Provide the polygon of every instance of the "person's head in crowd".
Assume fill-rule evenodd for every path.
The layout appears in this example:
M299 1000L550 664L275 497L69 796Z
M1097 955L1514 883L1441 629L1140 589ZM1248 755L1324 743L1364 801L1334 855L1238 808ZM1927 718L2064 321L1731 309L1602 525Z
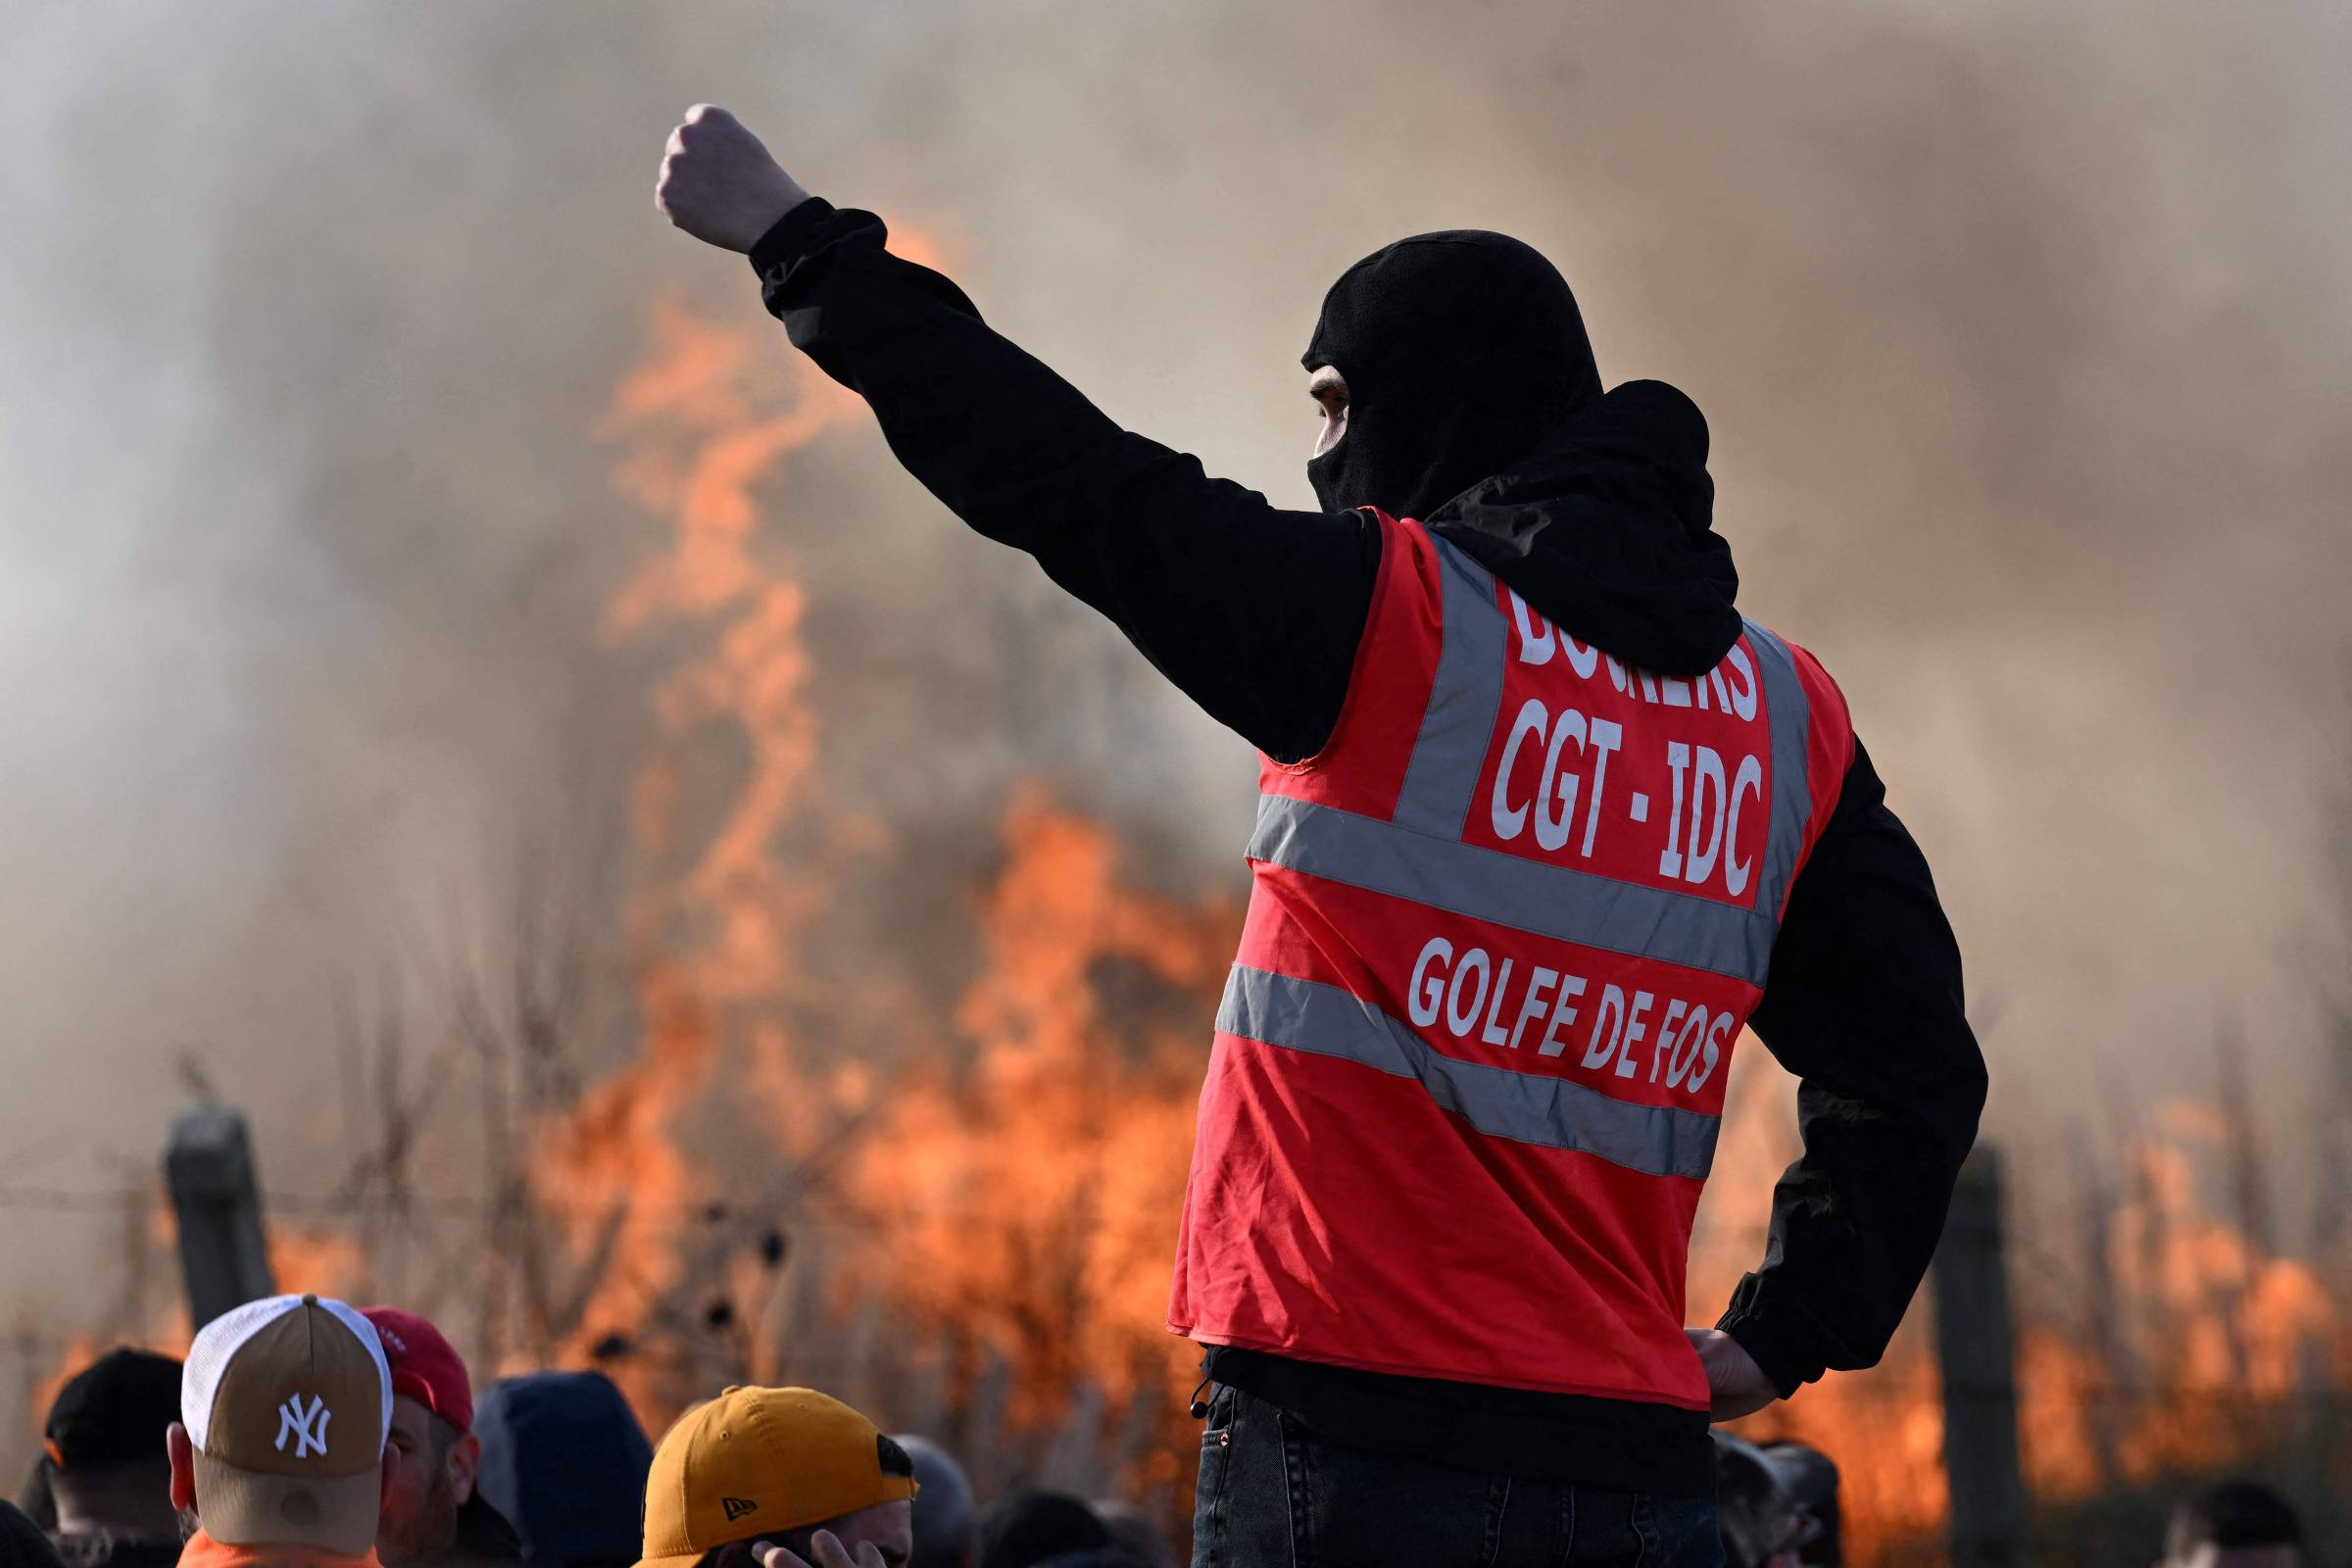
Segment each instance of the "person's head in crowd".
M62 1553L92 1566L144 1559L176 1560L178 1542L165 1434L178 1417L182 1366L175 1358L139 1349L113 1348L63 1385L45 1417L42 1446Z
M976 1568L978 1547L976 1500L967 1477L952 1455L937 1445L917 1435L905 1434L894 1439L910 1459L918 1489L912 1508L913 1550L909 1568Z
M377 1330L391 1374L393 1398L389 1446L391 1476L376 1539L377 1554L386 1568L426 1568L429 1564L512 1561L518 1555L510 1526L475 1494L481 1446L473 1430L475 1415L469 1377L462 1358L433 1324L417 1314L389 1306L372 1306L361 1313Z
M1138 1506L1123 1499L1098 1498L1091 1505L1109 1537L1111 1549L1130 1563L1145 1568L1182 1568L1174 1547L1157 1522Z
M1761 1451L1755 1446L1722 1431L1711 1433L1716 1450L1718 1521L1727 1568L1798 1568L1801 1549L1815 1532L1813 1523L1787 1491Z
M1839 1568L1842 1562L1841 1520L1838 1493L1840 1477L1836 1463L1820 1450L1800 1442L1781 1441L1762 1446L1760 1450L1783 1488L1813 1524L1813 1534L1800 1549L1799 1561L1808 1568Z
M485 1392L475 1408L473 1432L481 1446L475 1493L514 1526L524 1568L627 1568L640 1554L640 1518L654 1450L620 1390L600 1372L539 1372L501 1381Z
M983 1512L980 1524L980 1568L1035 1568L1052 1558L1072 1553L1102 1550L1111 1545L1109 1534L1088 1503L1076 1496L1046 1491L1023 1491L999 1499Z
M393 1396L390 1373L375 1327L341 1300L288 1295L248 1302L215 1319L196 1334L183 1370L178 1420L170 1427L171 1496L191 1539L181 1557L182 1568L222 1568L289 1559L313 1563L325 1556L372 1563L381 1503L392 1483L387 1448Z
M680 1418L656 1448L646 1485L641 1568L760 1568L760 1547L780 1546L807 1563L817 1562L816 1539L826 1535L852 1555L869 1547L885 1568L906 1568L912 1556L912 1505L918 1490L910 1456L864 1416L834 1398L808 1389L731 1388Z
M2276 1492L2258 1482L2239 1478L2213 1486L2182 1500L2172 1514L2165 1542L2164 1568L2302 1568L2304 1553L2301 1524L2291 1505Z
M63 1568L58 1552L48 1537L32 1519L12 1503L0 1499L0 1568Z

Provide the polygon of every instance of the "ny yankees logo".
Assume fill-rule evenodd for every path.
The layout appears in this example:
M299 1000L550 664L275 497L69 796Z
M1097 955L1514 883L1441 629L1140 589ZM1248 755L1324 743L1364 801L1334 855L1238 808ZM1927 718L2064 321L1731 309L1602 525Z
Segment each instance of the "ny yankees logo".
M277 1450L283 1451L290 1434L296 1441L295 1457L299 1459L315 1452L322 1456L327 1452L326 1430L331 1414L320 1396L313 1396L307 1412L303 1407L303 1396L297 1393L279 1406L280 1423L274 1446Z

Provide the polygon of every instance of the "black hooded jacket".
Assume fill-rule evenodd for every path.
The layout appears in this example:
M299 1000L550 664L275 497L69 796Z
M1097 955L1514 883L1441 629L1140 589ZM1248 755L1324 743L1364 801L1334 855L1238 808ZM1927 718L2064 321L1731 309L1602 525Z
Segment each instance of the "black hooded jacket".
M887 252L880 220L811 199L779 221L751 253L769 309L823 370L869 402L894 454L933 494L981 534L1031 553L1054 581L1111 619L1147 659L1205 710L1270 756L1296 761L1323 747L1343 702L1380 560L1379 528L1363 512L1291 512L1111 421L1054 372L989 328L955 283ZM1881 1355L1928 1264L1984 1099L1984 1064L1962 1012L1959 956L1927 868L1859 744L1833 814L1792 892L1752 1029L1798 1079L1804 1152L1777 1187L1768 1250L1720 1321L1786 1394L1829 1369L1869 1366ZM1712 528L1704 419L1685 396L1660 382L1636 382L1545 406L1551 435L1527 456L1456 491L1457 474L1421 474L1447 497L1425 519L1578 639L1661 674L1712 668L1740 633L1730 550ZM1706 1493L1714 1482L1703 1417L1662 1406L1380 1377L1251 1352L1212 1350L1210 1373L1348 1441L1483 1468L1651 1492Z
M1559 438L1441 504L1425 520L1430 529L1486 565L1548 619L1632 665L1656 673L1693 677L1717 666L1742 631L1735 602L1738 580L1729 545L1711 529L1712 484L1705 468L1708 435L1702 416L1686 396L1662 382L1635 381L1616 388L1574 416Z

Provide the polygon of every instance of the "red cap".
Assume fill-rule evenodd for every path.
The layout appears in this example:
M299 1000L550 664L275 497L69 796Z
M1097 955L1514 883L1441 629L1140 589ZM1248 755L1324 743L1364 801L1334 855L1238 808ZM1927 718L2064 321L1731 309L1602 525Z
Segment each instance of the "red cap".
M473 1420L473 1405L468 1375L462 1359L437 1329L421 1316L392 1306L363 1308L362 1313L377 1330L390 1370L394 1395L414 1397L434 1414L462 1431L469 1431Z

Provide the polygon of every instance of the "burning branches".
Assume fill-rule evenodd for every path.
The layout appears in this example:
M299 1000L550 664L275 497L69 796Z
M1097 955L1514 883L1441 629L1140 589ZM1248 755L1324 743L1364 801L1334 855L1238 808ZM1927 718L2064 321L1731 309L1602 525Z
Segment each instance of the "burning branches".
M1035 1429L1062 1419L1088 1389L1122 1408L1139 1398L1165 1418L1194 1352L1165 1333L1166 1274L1189 1158L1204 1019L1210 1014L1240 915L1239 904L1214 899L1191 906L1141 893L1117 879L1117 847L1105 827L1054 808L1034 790L1017 799L1005 820L1006 863L980 908L984 960L956 1013L969 1059L960 1070L942 1064L900 1086L846 1182L853 1210L870 1241L870 1276L910 1318L968 1357L982 1347L1012 1368L1012 1422Z
M631 797L636 860L625 933L643 1033L633 1061L589 1089L567 1115L538 1131L532 1183L581 1205L568 1241L595 1261L588 1291L552 1325L568 1353L583 1354L697 1285L676 1230L676 1211L707 1197L711 1181L684 1152L687 1119L702 1106L722 1060L758 1053L772 1060L798 982L793 934L819 905L814 879L782 861L778 843L789 818L809 802L816 726L805 690L809 664L800 639L801 589L757 554L750 536L759 514L751 489L853 405L812 370L801 377L786 415L755 415L761 368L746 339L665 307L654 313L655 350L617 388L606 432L621 449L615 482L673 522L669 549L638 571L612 600L606 629L614 637L643 636L664 621L705 633L710 643L658 689L655 706L663 747L640 771ZM721 801L713 827L679 820L689 793Z
M358 1163L318 1211L274 1200L279 1283L365 1297L391 1278L368 1239L414 1238L425 1267L398 1281L421 1309L479 1303L468 1348L478 1373L601 1360L654 1425L726 1381L808 1381L959 1443L985 1485L1026 1478L1130 1490L1177 1506L1189 1483L1191 1349L1161 1327L1209 1021L1241 913L1237 886L1185 897L1139 886L1112 825L1059 808L1034 780L1006 779L987 871L908 871L927 913L968 900L969 921L941 918L909 937L871 874L894 835L865 799L829 789L805 591L760 536L763 494L786 486L794 454L861 414L852 399L774 344L659 308L646 360L619 383L606 423L618 486L663 521L662 543L607 607L606 637L668 664L651 691L651 747L630 780L623 853L624 898L571 897L526 874L510 942L448 973L447 1038L408 1053L397 1013L348 1025ZM2045 1299L2019 1329L2026 1466L2040 1498L2078 1497L2258 1450L2298 1403L2339 1398L2347 1368L2342 1269L2283 1256L2243 1097L2225 1087L2217 1108L2171 1107L2126 1140L2123 1177L2097 1175L2077 1312ZM1936 1379L1916 1322L1874 1373L1838 1377L1752 1423L1754 1434L1802 1436L1846 1462L1846 1510L1859 1562L1934 1540L1946 1514ZM1740 1052L1691 1272L1690 1316L1703 1322L1759 1255L1772 1182L1795 1152L1787 1082L1751 1042ZM2227 1418L2181 1418L2214 1391L2229 1391Z

